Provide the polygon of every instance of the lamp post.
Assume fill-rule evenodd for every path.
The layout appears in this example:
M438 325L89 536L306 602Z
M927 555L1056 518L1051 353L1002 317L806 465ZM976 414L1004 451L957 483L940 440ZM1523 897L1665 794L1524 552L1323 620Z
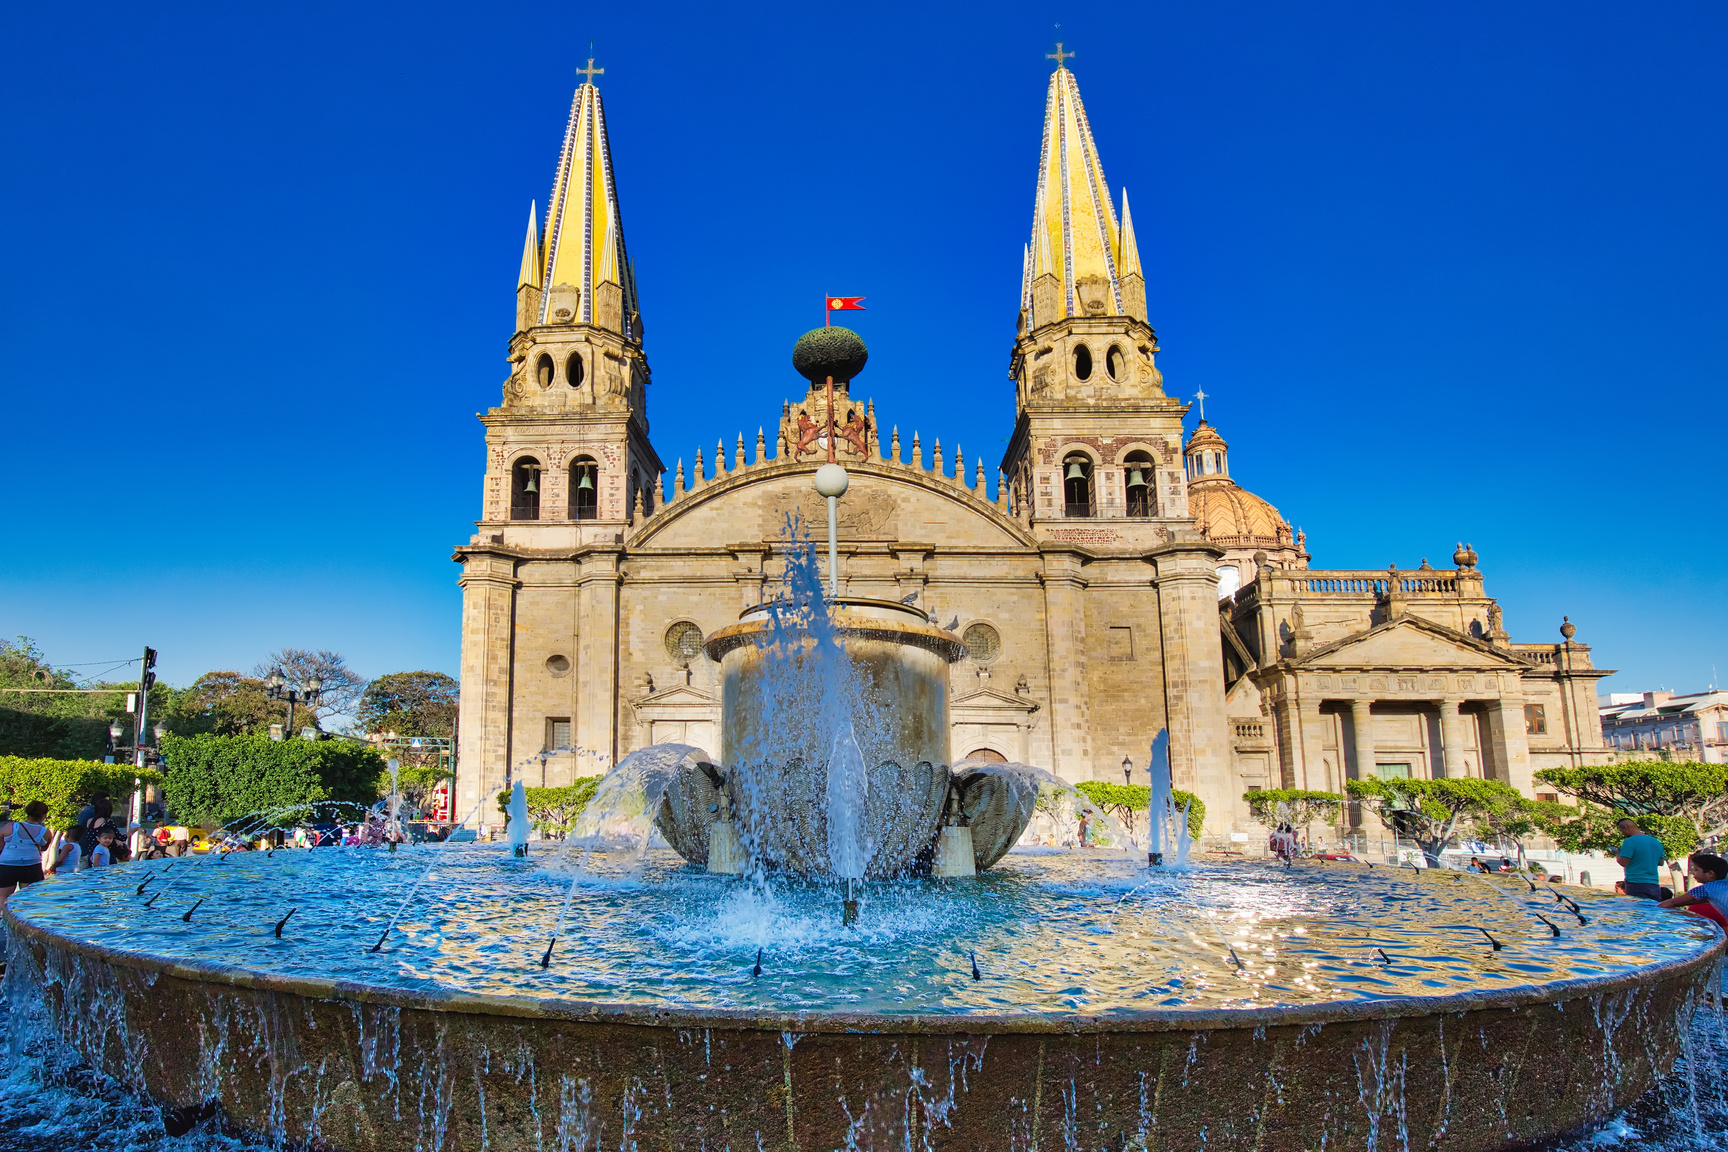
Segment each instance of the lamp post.
M1121 763L1124 776L1125 786L1131 785L1132 761L1130 757L1125 756Z
M322 680L315 674L308 680L303 691L287 686L287 681L281 669L277 667L264 681L268 698L272 700L284 700L288 703L287 732L293 733L294 708L299 704L305 704L309 709L315 706L322 689Z

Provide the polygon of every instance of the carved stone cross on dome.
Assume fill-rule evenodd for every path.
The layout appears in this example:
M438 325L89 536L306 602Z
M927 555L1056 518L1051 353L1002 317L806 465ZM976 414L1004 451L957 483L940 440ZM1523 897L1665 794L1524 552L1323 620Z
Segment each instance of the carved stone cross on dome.
M587 61L587 66L575 70L577 74L585 77L584 83L591 85L593 84L593 77L600 74L604 74L605 69L594 67L594 58L591 54Z
M1046 58L1056 60L1058 69L1063 68L1065 59L1072 58L1076 55L1072 52L1063 52L1063 42L1057 42L1056 47L1057 51L1053 54L1046 54Z

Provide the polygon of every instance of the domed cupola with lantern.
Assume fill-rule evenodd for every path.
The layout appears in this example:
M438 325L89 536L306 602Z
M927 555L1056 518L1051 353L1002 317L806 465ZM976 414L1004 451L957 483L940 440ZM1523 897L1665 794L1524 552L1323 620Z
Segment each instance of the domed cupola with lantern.
M1302 533L1294 531L1272 504L1239 486L1230 476L1227 442L1203 417L1186 444L1185 453L1189 510L1204 538L1225 551L1225 557L1219 562L1220 596L1228 595L1252 577L1257 568L1256 554L1264 553L1264 562L1275 568L1306 569L1309 558Z

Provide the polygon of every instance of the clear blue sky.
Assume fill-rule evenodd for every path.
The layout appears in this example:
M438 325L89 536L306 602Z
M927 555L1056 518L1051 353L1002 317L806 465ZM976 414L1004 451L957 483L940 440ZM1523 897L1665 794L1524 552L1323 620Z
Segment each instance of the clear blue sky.
M653 440L668 462L767 424L798 387L787 354L827 291L866 295L871 364L859 383L885 422L997 460L1013 420L1008 365L1054 23L1060 21L1112 187L1130 189L1168 388L1185 398L1203 386L1240 481L1306 529L1316 567L1447 565L1455 540L1471 540L1515 639L1551 640L1568 613L1621 690L1704 687L1728 661L1722 483L1728 10L1717 3L1337 4L634 5L12 5L0 37L0 206L6 222L0 296L0 428L4 428L0 633L33 635L58 663L125 657L152 643L171 682L254 663L280 645L337 648L365 674L420 667L457 671L459 598L449 549L473 531L483 458L476 412L498 402L527 203L546 198L577 66L595 39L629 241L645 303Z

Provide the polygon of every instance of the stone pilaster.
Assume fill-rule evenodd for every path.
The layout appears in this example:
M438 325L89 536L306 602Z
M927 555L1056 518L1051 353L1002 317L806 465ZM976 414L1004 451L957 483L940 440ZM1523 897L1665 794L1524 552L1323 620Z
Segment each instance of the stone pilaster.
M621 583L620 550L593 549L580 557L577 579L578 655L575 674L579 677L574 718L574 738L578 759L575 774L580 777L611 769L618 757L617 727L619 722L618 663L619 588Z
M1503 684L1501 698L1490 705L1488 712L1488 738L1492 753L1492 777L1512 785L1527 796L1531 795L1533 783L1523 709L1523 698L1517 695L1507 695Z
M473 552L463 556L463 572L458 582L463 596L461 681L465 688L460 697L457 777L454 787L453 817L459 821L481 806L470 826L486 821L485 799L502 787L510 759L513 684L515 595L518 586L512 558L488 552Z
M1235 810L1235 774L1231 763L1230 728L1226 710L1222 648L1217 604L1216 563L1222 552L1211 544L1197 541L1173 543L1155 554L1165 687L1165 705L1175 786L1193 790L1220 816Z
M1074 553L1051 551L1043 555L1043 570L1039 575L1045 599L1046 647L1050 693L1050 736L1052 747L1052 771L1062 779L1076 781L1091 778L1086 677L1086 643L1083 592L1088 582L1081 574L1081 558Z

